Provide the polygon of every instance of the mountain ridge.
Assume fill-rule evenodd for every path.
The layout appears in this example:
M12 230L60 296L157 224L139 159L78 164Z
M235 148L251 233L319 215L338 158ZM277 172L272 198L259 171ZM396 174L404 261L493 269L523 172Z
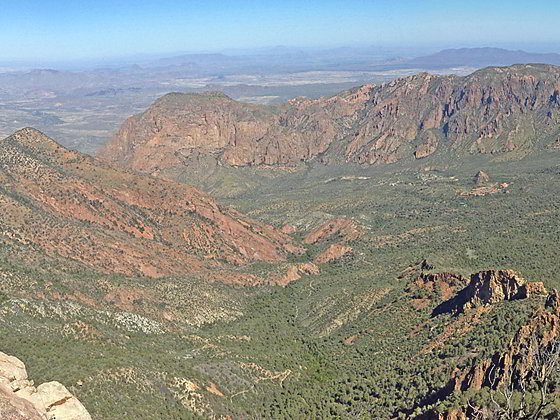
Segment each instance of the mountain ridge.
M355 163L372 165L426 157L444 148L459 157L471 154L502 154L523 155L538 147L547 147L560 138L560 67L548 65L519 65L505 68L498 67L483 69L465 77L439 76L423 73L378 85L364 85L333 96L316 99L298 98L276 105L256 105L237 102L222 94L169 94L159 99L147 110L128 119L114 137L98 154L100 158L141 172L154 173L178 168L204 156L214 159L221 164L235 166L274 165L295 166L314 159L327 164Z
M128 275L139 274L155 278L172 275L187 274L202 276L214 273L210 278L228 281L227 266L241 266L253 261L284 262L287 255L298 250L288 236L263 223L253 221L234 210L218 203L208 195L190 187L116 170L91 157L64 148L37 130L25 128L0 141L0 177L2 184L0 191L0 207L5 215L0 224L3 241L13 246L30 248L55 258L67 258L85 264L103 272L119 273ZM231 281L259 283L258 277L241 274L228 276Z

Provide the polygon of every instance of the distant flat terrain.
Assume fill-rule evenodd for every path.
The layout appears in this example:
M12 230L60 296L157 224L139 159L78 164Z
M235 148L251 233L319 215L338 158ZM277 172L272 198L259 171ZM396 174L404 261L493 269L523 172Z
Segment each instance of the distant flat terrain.
M448 53L411 59L392 56L392 52L369 49L355 49L347 48L312 53L295 51L282 51L263 54L230 56L219 54L194 54L168 58L138 65L129 65L117 68L85 69L78 71L62 71L46 69L16 71L6 66L0 66L0 137L4 137L23 127L32 126L59 140L63 145L92 155L111 137L126 118L145 109L157 98L169 92L200 92L210 90L218 90L237 100L260 104L282 102L301 95L313 98L333 95L345 89L368 83L380 83L425 71L442 75L447 74L466 75L492 62L479 59L480 51L474 51L469 59L469 53L453 54L449 65L445 64Z

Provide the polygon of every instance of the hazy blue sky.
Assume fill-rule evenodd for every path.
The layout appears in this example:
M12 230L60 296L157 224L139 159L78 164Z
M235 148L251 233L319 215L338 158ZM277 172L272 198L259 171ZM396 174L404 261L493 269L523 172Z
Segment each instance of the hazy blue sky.
M336 46L357 44L366 45L407 46L422 45L448 46L497 45L560 44L560 8L557 0L464 0L459 2L432 0L303 0L247 1L133 0L0 0L0 59L63 60L138 54L212 50L280 45L297 46Z

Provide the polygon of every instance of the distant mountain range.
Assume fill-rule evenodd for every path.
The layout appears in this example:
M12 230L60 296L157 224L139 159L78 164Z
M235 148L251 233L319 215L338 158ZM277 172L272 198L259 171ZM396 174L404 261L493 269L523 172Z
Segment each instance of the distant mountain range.
M158 59L139 59L138 63L73 71L40 69L25 71L0 73L0 100L3 111L0 115L0 137L4 137L23 127L30 126L38 128L68 147L92 154L111 137L126 118L145 109L158 98L170 92L199 93L206 91L219 91L239 101L259 104L284 102L300 96L312 98L337 95L340 91L364 84L379 84L424 71L439 75L465 76L482 67L533 63L560 64L560 54L538 54L492 48L468 48L456 50L445 50L435 54L410 58L421 53L408 50L389 50L374 46L365 48L299 49L278 47L269 49L210 54L187 54Z
M146 64L145 68L164 68L170 66L180 67L184 65L197 70L220 69L226 73L234 69L248 71L254 67L262 71L272 66L277 67L279 71L285 68L317 70L337 69L356 70L385 70L389 68L443 69L453 67L471 67L476 69L491 66L510 66L516 64L526 64L535 63L560 65L560 54L552 53L535 53L518 50L511 50L491 47L446 49L433 54L408 58L402 54L395 55L385 49L372 47L368 48L341 48L311 51L279 47L269 50L239 54L188 54L160 59Z
M409 66L425 69L447 68L451 67L466 66L478 68L493 66L509 66L517 64L541 63L545 64L560 65L560 54L552 53L532 53L519 50L516 51L498 48L461 48L459 49L448 49L426 56L417 57L405 62Z

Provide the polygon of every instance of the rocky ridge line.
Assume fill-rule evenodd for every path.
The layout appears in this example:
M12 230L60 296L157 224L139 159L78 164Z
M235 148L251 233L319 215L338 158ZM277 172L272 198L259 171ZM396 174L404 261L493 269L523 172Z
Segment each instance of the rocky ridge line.
M466 77L436 76L425 73L392 81L381 85L365 85L328 98L311 99L297 98L280 105L256 105L237 102L218 92L198 94L169 94L159 99L146 111L128 119L113 138L98 154L102 158L139 171L173 177L179 168L188 172L188 167L206 159L233 166L262 165L297 165L304 161L317 160L333 164L347 162L366 164L392 163L404 159L425 158L440 150L462 156L470 154L527 153L539 142L554 144L560 137L560 67L545 65L517 65L512 67L482 69Z

